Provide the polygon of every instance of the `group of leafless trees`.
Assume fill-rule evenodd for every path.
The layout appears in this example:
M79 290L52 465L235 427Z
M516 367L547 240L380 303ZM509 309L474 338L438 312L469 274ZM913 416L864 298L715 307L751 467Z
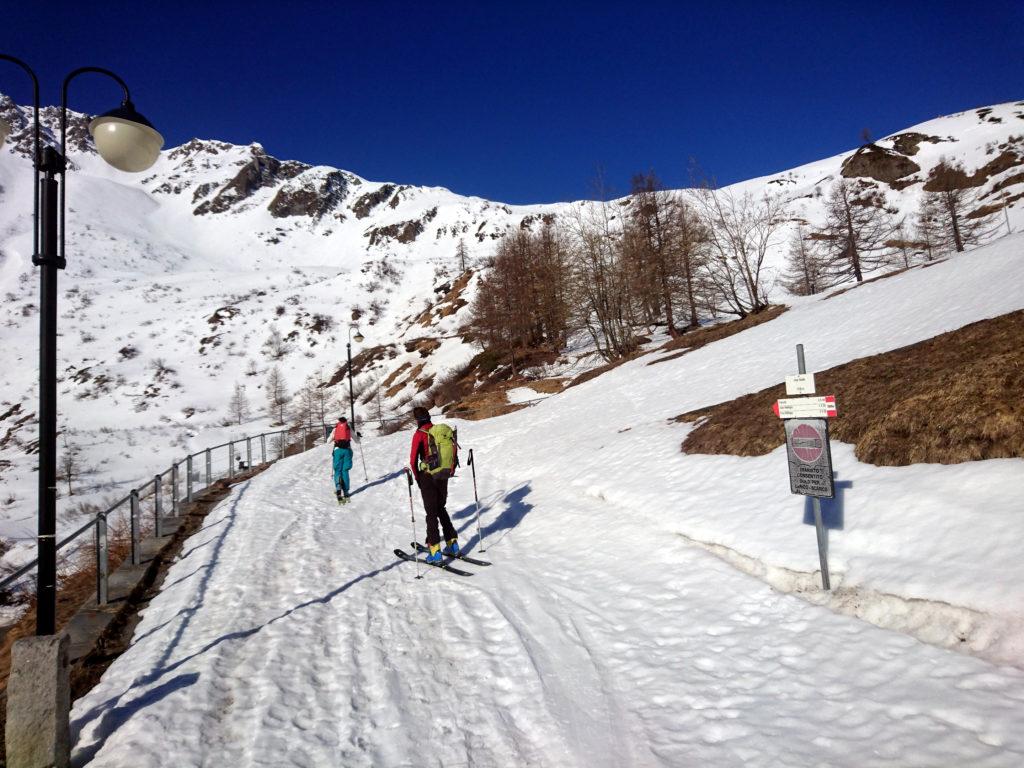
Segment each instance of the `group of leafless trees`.
M638 329L665 328L672 337L698 325L702 317L730 314L743 317L767 307L767 287L764 261L770 244L785 221L781 198L716 189L708 183L688 192L666 190L652 172L634 177L629 197L616 201L596 201L578 205L557 222L548 221L537 231L522 227L499 241L491 270L481 284L473 309L473 330L489 349L507 351L515 368L515 352L546 347L558 352L576 332L586 332L602 356L612 361L636 350Z
M931 172L924 185L919 208L910 219L897 217L897 210L887 207L883 196L866 182L841 178L832 185L825 202L826 217L823 227L809 227L801 223L791 237L783 284L792 292L805 295L815 293L848 281L863 281L865 272L885 266L909 267L916 261L930 261L943 254L980 244L991 237L1000 224L996 218L999 208L981 205L981 180L968 176L961 165L942 160Z
M284 373L280 366L275 365L268 372L263 387L267 411L274 426L283 426L290 422L296 426L329 423L333 421L342 405L328 386L323 370L319 369L310 375L294 394L290 393ZM244 385L236 383L229 404L229 423L239 425L253 417L252 407Z
M557 221L546 221L539 230L523 226L499 241L488 275L482 280L472 311L472 328L488 350L507 354L515 372L517 355L540 349L560 352L575 333L586 332L602 356L610 361L630 355L638 344L637 333L663 327L673 337L697 326L702 319L724 315L744 317L767 308L771 279L765 267L765 258L794 220L781 194L743 192L699 182L689 191L666 190L653 173L634 176L628 197L578 204ZM827 192L825 224L817 228L799 220L790 240L784 286L798 294L812 294L847 281L862 281L866 273L887 265L904 266L981 243L993 233L995 208L980 206L980 180L967 175L961 165L942 160L925 181L921 206L911 220L901 219L869 181L841 178Z

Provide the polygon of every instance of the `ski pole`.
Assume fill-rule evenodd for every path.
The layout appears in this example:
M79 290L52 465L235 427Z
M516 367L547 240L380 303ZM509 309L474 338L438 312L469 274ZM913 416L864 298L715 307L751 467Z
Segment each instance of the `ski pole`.
M412 525L413 543L418 541L416 534L415 519L412 492L413 479L411 470L407 467L405 471L407 479L410 509L410 517ZM419 559L414 551L413 555L416 562L416 579L422 578L419 563Z
M486 551L484 547L484 541L480 524L480 508L478 496L473 449L470 449L467 463L471 468L473 480L475 504L476 504L476 516L478 532L478 537L481 543L480 552L482 553Z
M356 441L359 448L359 453L361 461L364 471L364 480L368 483L368 475L366 467L365 459L363 450L361 446L361 434L358 432L356 432Z

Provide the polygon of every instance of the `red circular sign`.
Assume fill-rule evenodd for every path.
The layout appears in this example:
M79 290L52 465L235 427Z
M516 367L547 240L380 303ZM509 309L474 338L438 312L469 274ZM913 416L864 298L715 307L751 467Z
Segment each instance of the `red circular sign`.
M824 446L824 439L820 432L808 424L800 424L793 430L791 441L793 453L802 461L809 464L817 462L821 457Z

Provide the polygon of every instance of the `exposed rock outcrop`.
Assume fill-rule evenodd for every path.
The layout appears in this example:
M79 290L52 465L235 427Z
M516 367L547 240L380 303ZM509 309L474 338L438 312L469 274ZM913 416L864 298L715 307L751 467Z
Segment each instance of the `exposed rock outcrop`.
M259 144L253 144L251 148L252 159L246 163L231 181L224 185L214 198L199 205L193 212L196 216L211 213L220 213L226 211L249 198L259 189L274 186L284 181L290 180L312 166L295 161L281 161L267 154Z
M904 155L894 150L889 150L874 144L870 144L861 148L842 163L841 176L848 178L868 177L887 184L920 171L920 166Z
M300 186L290 185L282 186L268 206L270 213L277 218L296 216L307 216L317 220L338 207L347 195L350 180L348 174L341 171L332 171L322 178L310 180Z

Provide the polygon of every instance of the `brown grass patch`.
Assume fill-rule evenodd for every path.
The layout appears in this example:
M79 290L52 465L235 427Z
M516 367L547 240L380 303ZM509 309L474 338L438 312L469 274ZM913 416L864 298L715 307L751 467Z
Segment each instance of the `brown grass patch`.
M495 386L484 391L473 392L445 410L446 416L471 420L479 420L507 414L528 407L527 403L512 404L507 401L506 390L520 383L501 382L499 386Z
M689 331L663 345L656 351L661 352L681 350L678 354L661 357L647 364L651 365L675 359L689 352L774 319L779 316L789 308L785 305L772 305L757 313L751 314L744 318Z
M529 403L510 404L507 399L508 390L521 387L527 387L541 393L558 393L564 389L564 379L559 378L530 380L516 377L515 379L489 382L482 388L465 396L445 409L445 415L472 420L479 420L507 414L529 406Z
M532 380L522 385L543 394L556 394L564 390L566 378L549 378L547 379Z
M829 420L832 437L854 445L858 460L881 466L903 466L916 463L948 464L995 458L1024 458L1024 405L1018 397L1024 390L1024 310L979 322L900 349L856 360L816 374L817 391L836 395L839 417ZM677 422L702 422L683 441L683 452L748 456L764 455L784 443L783 425L770 409L775 400L786 395L782 384L724 403L680 415Z

